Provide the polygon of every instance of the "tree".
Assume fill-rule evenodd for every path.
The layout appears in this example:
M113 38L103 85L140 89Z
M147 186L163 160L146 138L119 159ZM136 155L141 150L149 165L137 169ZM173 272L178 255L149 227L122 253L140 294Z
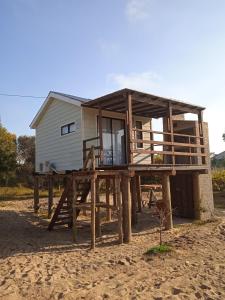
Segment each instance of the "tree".
M16 136L13 134L7 131L7 129L2 126L0 126L0 180L1 184L6 185L8 185L9 181L9 179L15 175L16 165L17 165L16 158Z
M225 142L225 132L222 136L222 137Z
M19 136L17 142L18 146L17 147L17 156L18 166L17 171L18 181L21 183L28 185L32 184L33 181L32 174L34 170L35 162L35 137L33 136Z

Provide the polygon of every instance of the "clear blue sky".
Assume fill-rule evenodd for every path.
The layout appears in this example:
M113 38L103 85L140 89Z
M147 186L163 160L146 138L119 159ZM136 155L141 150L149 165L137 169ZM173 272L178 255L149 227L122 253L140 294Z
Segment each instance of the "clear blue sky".
M225 0L169 0L115 0L111 1L101 0L86 1L82 0L0 0L0 92L25 95L46 96L50 89L80 96L92 98L125 86L147 91L161 95L186 100L206 107L205 120L209 122L210 130L211 151L219 152L225 150L225 144L222 140L222 134L225 129ZM40 106L43 100L27 98L25 99L0 96L0 114L3 125L18 135L35 133L29 129L29 124Z

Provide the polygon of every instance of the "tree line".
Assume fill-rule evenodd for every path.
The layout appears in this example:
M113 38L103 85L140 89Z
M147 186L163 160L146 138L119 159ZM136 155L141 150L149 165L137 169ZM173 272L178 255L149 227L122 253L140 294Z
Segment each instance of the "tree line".
M35 167L35 136L20 136L17 138L15 134L11 133L4 127L0 124L0 186L18 186L16 185L32 186L33 182L33 174Z

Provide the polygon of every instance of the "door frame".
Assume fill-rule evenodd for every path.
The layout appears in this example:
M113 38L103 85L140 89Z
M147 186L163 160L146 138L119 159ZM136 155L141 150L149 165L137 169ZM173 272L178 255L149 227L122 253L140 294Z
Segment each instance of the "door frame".
M125 123L125 119L121 118L110 117L106 116L102 116L102 120L103 118L108 119L110 119L111 127L111 142L113 148L113 140L112 127L112 120L118 120L123 122L124 138L124 164L122 165L127 165L127 146L126 148L127 142L126 132ZM97 114L97 135L99 135L99 117ZM113 149L112 147L112 164L108 165L104 165L103 163L103 166L119 166L113 163Z

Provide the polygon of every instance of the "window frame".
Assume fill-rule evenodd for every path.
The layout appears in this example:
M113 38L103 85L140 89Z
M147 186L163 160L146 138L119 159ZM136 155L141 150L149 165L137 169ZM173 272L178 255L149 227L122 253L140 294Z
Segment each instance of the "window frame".
M61 136L63 136L67 135L76 131L75 124L75 122L72 122L61 126ZM63 133L63 129L66 128L67 128L67 132L65 133ZM74 130L71 130L71 126L74 125Z

